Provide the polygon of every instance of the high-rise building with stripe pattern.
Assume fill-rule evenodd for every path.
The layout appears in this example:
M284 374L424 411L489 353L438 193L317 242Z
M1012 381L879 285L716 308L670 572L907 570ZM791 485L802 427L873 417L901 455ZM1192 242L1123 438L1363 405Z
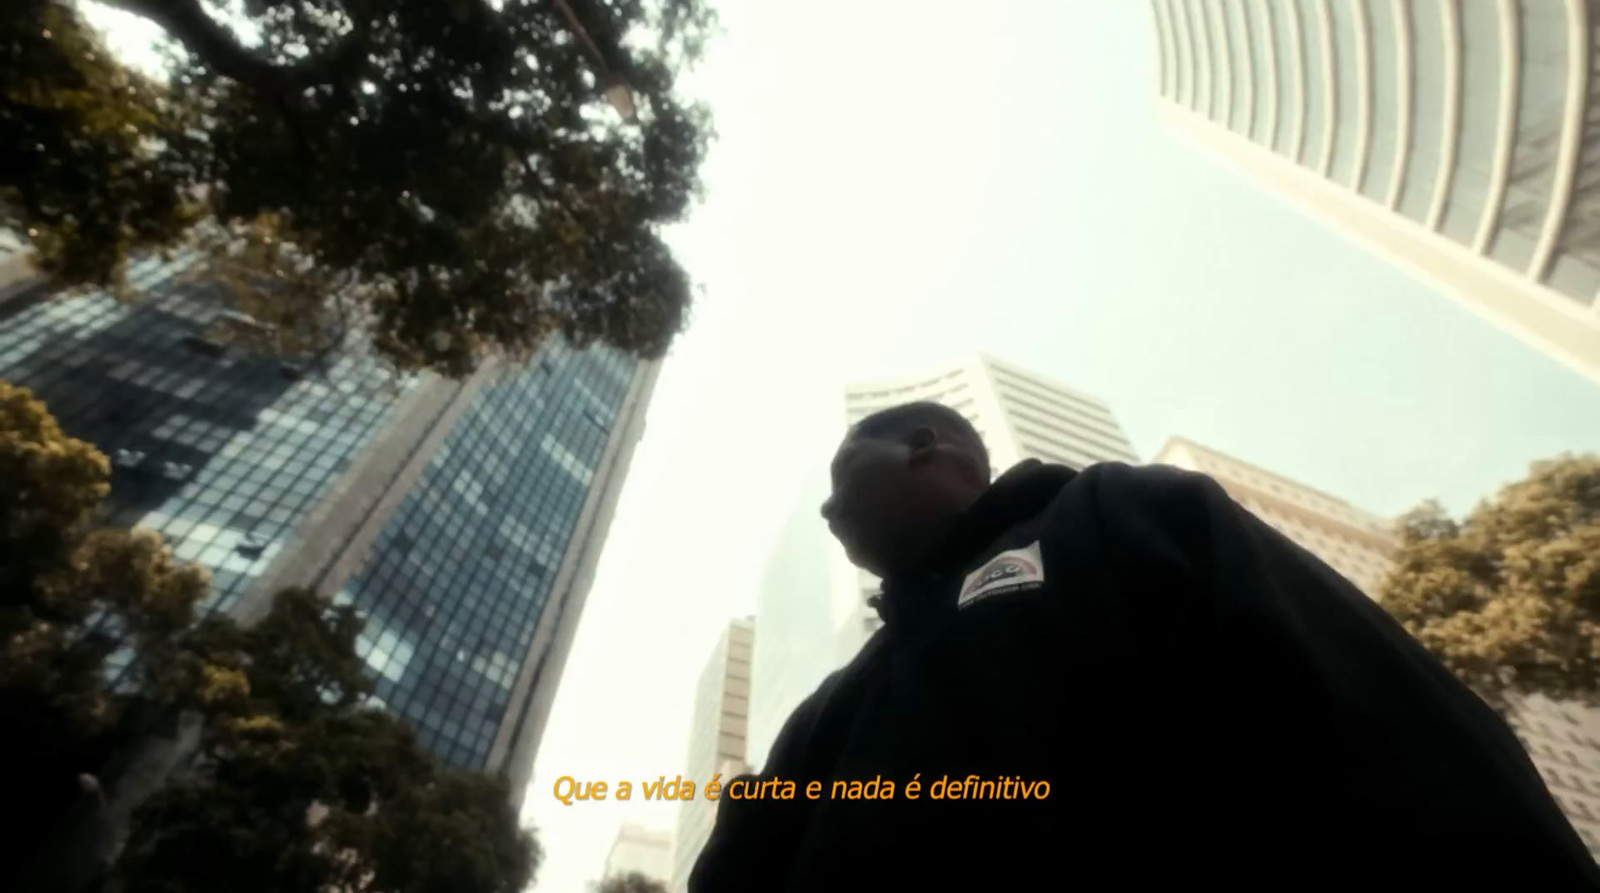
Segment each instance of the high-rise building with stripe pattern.
M1600 0L1150 0L1154 18L1158 117L1165 129L1583 375L1600 382L1600 43Z

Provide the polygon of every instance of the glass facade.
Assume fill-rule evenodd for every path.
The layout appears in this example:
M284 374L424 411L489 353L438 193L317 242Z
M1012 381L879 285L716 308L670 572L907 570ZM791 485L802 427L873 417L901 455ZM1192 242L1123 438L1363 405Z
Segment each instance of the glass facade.
M333 358L322 371L246 354L210 336L224 309L213 285L184 276L197 259L181 256L170 263L153 259L130 264L129 283L141 297L129 303L98 293L12 305L0 320L0 379L30 388L45 402L69 434L94 443L112 461L111 524L144 526L162 533L179 558L200 563L213 571L211 610L229 610L272 561L291 532L380 427L411 380L394 377L374 359L354 351Z
M526 368L508 372L477 394L382 528L364 564L341 587L338 598L358 605L368 622L358 647L376 677L377 693L388 708L413 722L421 741L452 766L483 768L501 725L523 708L513 702L513 689L531 649L535 628L543 611L638 362L610 350L575 351L555 343Z
M826 468L819 467L806 483L766 565L757 596L755 624L759 636L754 655L748 759L753 766L764 766L771 746L789 715L838 665L830 591L830 535L818 509L831 491Z
M478 389L431 453L420 452L426 433L407 428L402 407L424 379L394 374L369 353L361 338L315 365L248 353L218 337L217 325L235 321L214 284L192 274L199 257L132 263L128 278L139 299L122 302L103 292L65 298L35 292L0 303L0 379L33 389L72 435L92 442L111 459L113 471L109 524L147 527L163 534L179 558L207 566L214 576L209 611L245 610L242 598L254 588L313 581L315 567L300 567L300 540L311 533L344 542L361 525L378 523L377 538L335 596L358 606L368 620L359 644L383 702L414 725L422 743L451 765L487 769L491 745L504 722L520 723L531 709L531 694L512 695L525 664L544 658L537 672L558 680L560 660L547 645L534 654L534 634L591 489L616 475L597 471L614 428L630 431L629 419L619 419L641 363L614 351L548 346L526 367L498 371ZM349 519L324 510L367 470L388 474L376 455L400 443L425 464L416 479L385 478L378 489L407 488L383 503L386 514Z
M1516 271L1587 308L1595 305L1600 282L1600 62L1600 0L1152 0L1162 69L1157 81L1165 98ZM1252 109L1239 109L1246 84ZM1184 51L1201 46L1199 60Z

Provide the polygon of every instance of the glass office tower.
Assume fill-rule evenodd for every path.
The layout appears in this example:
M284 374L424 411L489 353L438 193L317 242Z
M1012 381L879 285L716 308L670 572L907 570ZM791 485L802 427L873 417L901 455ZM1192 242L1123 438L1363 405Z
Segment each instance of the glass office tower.
M488 362L466 381L396 374L370 355L360 337L316 364L251 354L217 336L218 325L239 321L212 283L193 276L199 257L133 263L128 278L139 299L124 303L102 293L60 298L40 285L0 290L0 379L33 389L72 435L94 442L113 462L111 522L161 531L180 558L201 563L213 571L211 607L250 621L287 585L309 585L359 607L369 622L359 645L384 704L416 726L421 741L452 766L507 771L519 796L528 775L659 367L604 348L580 351L552 342L524 367Z
M339 590L368 617L360 648L376 676L377 693L391 709L412 720L422 741L453 765L486 766L493 741L502 724L525 722L526 703L513 708L511 697L567 550L638 363L613 352L576 352L554 344L528 369L486 384L435 452L377 537L364 564Z
M146 527L162 533L180 559L199 562L213 570L212 609L229 610L274 560L286 539L379 429L414 381L391 376L371 357L353 352L335 359L321 376L298 366L229 349L210 335L224 309L212 285L186 279L195 258L185 256L166 264L154 259L130 265L129 284L145 298L129 304L102 293L60 299L37 289L0 303L0 379L29 388L48 405L67 433L95 444L112 462L111 523Z

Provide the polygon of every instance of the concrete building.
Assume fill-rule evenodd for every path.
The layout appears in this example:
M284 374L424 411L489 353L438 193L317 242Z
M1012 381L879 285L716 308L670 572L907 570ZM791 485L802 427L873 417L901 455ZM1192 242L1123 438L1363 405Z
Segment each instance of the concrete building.
M989 356L974 354L947 368L912 378L850 386L845 393L845 419L847 426L880 409L911 401L928 400L950 406L972 422L989 450L993 474L998 475L1022 460L1033 459L1080 468L1108 460L1134 464L1140 461L1108 406L1101 400ZM845 616L839 632L840 662L852 657L881 623L876 611L867 606L866 599L880 590L881 580L850 565L836 542L832 549L837 609Z
M1159 121L1172 134L1569 367L1600 382L1600 61L1600 3L1584 0L1153 0Z
M369 620L359 646L386 706L415 725L420 740L448 765L508 772L520 797L656 377L656 366L605 350L575 351L553 342L523 369L488 363L466 382L390 373L359 339L314 363L262 355L220 338L220 328L242 323L214 283L201 276L197 255L130 263L127 280L140 299L122 303L103 293L59 298L40 285L7 292L0 305L0 378L35 390L70 434L94 442L113 462L111 521L160 531L180 558L210 567L214 591L206 608L250 619L285 585L310 585L355 604Z
M680 804L675 840L671 889L677 893L686 892L689 875L712 830L718 804L699 795L703 785L719 772L723 786L746 769L746 738L748 730L752 660L756 639L754 617L733 620L719 638L698 683L684 778L695 782L697 797Z
M673 835L670 831L654 829L633 823L623 823L607 856L602 877L608 878L639 874L663 884L670 883L673 868L672 857Z
M1376 600L1381 597L1381 587L1399 543L1388 520L1352 506L1345 501L1191 441L1171 437L1153 461L1201 472L1218 481L1237 502L1334 568ZM1600 858L1600 711L1580 705L1554 703L1540 696L1514 702L1506 715L1553 794L1593 854Z
M1161 449L1152 461L1203 473L1218 481L1235 500L1289 538L1315 554L1375 599L1399 545L1391 521L1354 507L1343 500L1183 438L1173 437Z

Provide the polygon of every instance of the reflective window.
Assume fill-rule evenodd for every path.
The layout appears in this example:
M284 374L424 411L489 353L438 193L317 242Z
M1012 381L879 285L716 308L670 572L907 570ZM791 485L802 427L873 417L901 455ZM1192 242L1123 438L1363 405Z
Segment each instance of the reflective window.
M1240 4L1249 0L1216 0L1217 6L1215 13L1219 31L1225 36L1231 70L1231 113L1229 117L1229 126L1234 132L1249 134L1252 123L1250 119L1252 102L1257 101L1253 96L1253 61L1249 32L1241 19Z
M1213 92L1216 79L1213 75L1216 62L1209 29L1209 17L1206 13L1204 0L1184 0L1185 11L1191 40L1196 56L1195 108L1202 114L1212 118L1215 113Z
M0 378L32 388L71 435L88 440L113 459L110 522L160 531L178 556L203 563L214 572L208 610L229 610L279 552L287 535L348 461L380 427L394 401L411 383L392 379L373 358L361 354L342 358L326 371L326 381L342 388L388 390L381 406L326 394L327 387L309 375L293 382L281 374L278 360L228 348L219 354L173 349L187 338L204 335L225 306L215 285L183 275L199 259L187 254L168 262L142 261L132 264L130 281L144 289L141 302L129 305L99 293L62 299L23 309L0 332ZM315 406L327 407L320 423L287 422ZM326 464L302 461L313 453Z
M1169 26L1166 0L1151 0L1151 9L1157 37L1157 84L1160 96L1167 98L1174 97L1174 82L1175 68L1173 58L1172 34Z
M1220 19L1218 0L1202 0L1200 5L1212 63L1211 82L1211 119L1225 127L1229 126L1229 116L1233 99L1232 92L1231 70L1233 61L1227 36Z
M1361 190L1362 194L1380 203L1386 202L1393 179L1393 171L1399 136L1399 99L1401 87L1398 74L1399 65L1395 11L1398 0L1355 0L1365 4L1365 19L1370 33L1369 52L1372 66L1370 99L1372 104L1370 147Z
M1495 150L1499 110L1501 53L1498 4L1490 2L1467 2L1459 4L1462 39L1461 125L1457 142L1457 157L1441 231L1456 241L1470 245L1476 235L1487 196Z
M1551 195L1562 122L1567 73L1567 23L1564 5L1543 0L1523 0L1518 5L1521 74L1518 99L1517 126L1508 185L1489 254L1498 261L1517 270L1526 270L1545 219Z
M1327 105L1327 84L1324 78L1322 53L1321 20L1318 0L1291 0L1299 17L1306 92L1304 97L1305 137L1300 161L1303 165L1316 169L1320 165L1326 131L1325 120Z
M421 741L453 766L483 767L501 723L517 716L509 695L525 658L607 439L609 426L597 425L591 417L615 418L631 380L616 373L616 356L601 350L578 352L553 344L528 368L485 387L452 430L379 535L362 568L342 587L347 597L371 618L359 649L377 674L378 693L389 709L413 721Z
M1256 0L1237 0L1241 39L1245 42L1250 65L1251 88L1254 106L1249 135L1251 139L1269 147L1273 145L1274 134L1267 129L1273 122L1272 105L1282 99L1273 94L1276 87L1274 80L1275 59L1270 55L1275 52L1270 22L1270 4L1263 4Z
M1414 84L1412 103L1411 152L1407 163L1399 210L1408 217L1420 223L1427 221L1438 172L1443 126L1444 97L1446 80L1445 55L1444 0L1411 0L1409 5L1412 33Z
M1357 46L1357 20L1354 6L1363 0L1324 0L1329 10L1333 36L1334 88L1330 101L1334 104L1336 120L1330 178L1341 184L1354 186L1358 159L1359 124L1361 105L1359 70L1361 61Z
M1300 92L1296 90L1295 71L1295 33L1292 25L1296 11L1292 4L1273 2L1257 3L1258 10L1266 13L1262 29L1271 34L1273 52L1276 58L1276 77L1279 100L1277 122L1272 144L1279 154L1294 157L1294 124L1298 111L1303 105Z

